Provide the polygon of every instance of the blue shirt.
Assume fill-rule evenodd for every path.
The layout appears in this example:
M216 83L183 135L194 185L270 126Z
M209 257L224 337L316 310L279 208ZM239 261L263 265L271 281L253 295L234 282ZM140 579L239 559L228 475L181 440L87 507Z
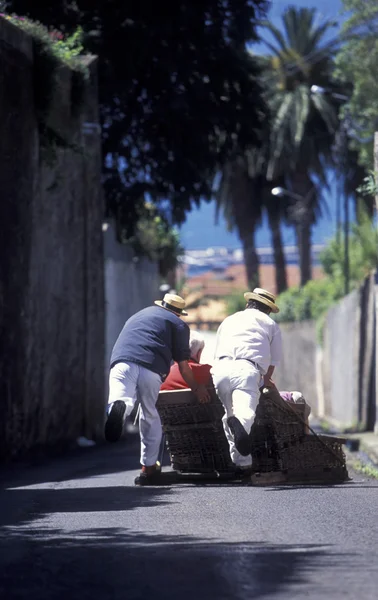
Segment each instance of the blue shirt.
M111 368L118 362L131 362L136 363L160 375L164 379L169 373L172 360L176 362L186 361L190 358L189 340L190 332L188 325L178 316L172 312L159 306L155 305L139 311L127 320L114 346L111 357Z

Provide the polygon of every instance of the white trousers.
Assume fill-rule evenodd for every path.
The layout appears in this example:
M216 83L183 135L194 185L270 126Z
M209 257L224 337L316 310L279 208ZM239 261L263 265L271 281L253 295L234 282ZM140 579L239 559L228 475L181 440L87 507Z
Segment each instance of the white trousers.
M251 455L244 457L236 450L233 437L227 423L227 418L231 416L237 417L245 429L248 435L253 424L256 410L260 395L260 389L263 380L259 371L253 364L248 361L242 360L233 360L224 359L216 362L211 371L217 394L225 409L225 414L223 417L223 423L224 429L229 445L231 458L234 464L245 467L252 465L252 459Z
M160 418L156 408L156 404L162 382L161 377L157 374L137 364L133 363L119 362L110 370L109 383L109 396L108 403L109 405L118 400L125 402L126 406L126 416L130 415L138 399L141 406L139 420L139 425L141 444L141 454L140 461L142 465L151 466L155 464L158 458L162 435L162 430Z

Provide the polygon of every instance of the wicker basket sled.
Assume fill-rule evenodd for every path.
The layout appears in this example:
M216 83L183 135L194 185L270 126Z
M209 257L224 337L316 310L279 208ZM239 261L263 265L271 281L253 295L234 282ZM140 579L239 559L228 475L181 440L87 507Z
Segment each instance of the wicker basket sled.
M160 392L157 406L171 459L173 469L183 473L200 473L227 472L231 470L232 464L229 453L228 444L223 430L222 419L224 408L215 393L211 391L211 401L205 404L199 403L195 395L189 390L178 390Z
M307 435L304 412L306 406L288 403L284 401L276 390L266 390L261 395L256 412L256 417L251 432L253 466L255 473L252 477L252 481L257 484L270 483L276 478L278 482L312 482L317 483L332 482L336 483L345 481L349 479L344 453L342 447L346 440L340 437L320 435Z
M276 389L262 392L257 409L255 421L251 431L251 450L254 473L251 480L258 485L269 485L273 483L320 483L331 482L336 483L349 480L342 446L344 439L332 436L307 435L304 414L304 405L289 404L282 399ZM222 419L224 408L212 389L210 403L200 404L191 390L161 391L157 405L173 469L181 473L231 473L232 467L227 441L223 430Z

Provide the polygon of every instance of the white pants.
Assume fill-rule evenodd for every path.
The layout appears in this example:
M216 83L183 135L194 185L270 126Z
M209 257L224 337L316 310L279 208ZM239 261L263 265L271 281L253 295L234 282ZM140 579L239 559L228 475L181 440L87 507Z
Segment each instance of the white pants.
M260 388L262 384L262 377L259 371L251 362L243 360L233 360L224 359L216 362L211 371L214 383L218 396L222 403L225 409L225 414L223 418L223 424L225 432L229 445L231 458L234 464L238 466L249 466L253 463L251 455L244 457L236 450L233 437L227 423L227 418L231 416L237 417L245 429L248 435L253 424L256 410L260 395Z
M155 464L158 458L162 435L162 430L160 418L156 408L156 404L162 381L159 375L135 363L131 363L119 362L110 370L109 383L109 396L108 403L109 405L118 400L125 402L126 406L126 416L130 415L138 399L141 406L140 410L139 425L141 444L141 454L140 461L142 465L151 466Z

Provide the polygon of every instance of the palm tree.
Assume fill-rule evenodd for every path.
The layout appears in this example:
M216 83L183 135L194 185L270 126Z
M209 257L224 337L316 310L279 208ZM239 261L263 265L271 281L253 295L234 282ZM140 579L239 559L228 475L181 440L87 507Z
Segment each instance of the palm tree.
M282 187L285 183L283 178L278 179L274 182L268 181L266 177L266 171L269 160L269 135L270 131L268 126L266 133L266 140L260 149L249 149L246 153L246 163L248 175L254 182L254 186L259 194L259 207L263 214L265 213L270 227L275 268L275 276L276 292L281 293L287 289L287 285L286 262L284 252L281 229L281 221L287 221L288 216L287 207L288 209L287 198L283 198L279 201L272 195L271 191L273 187Z
M246 155L240 155L224 166L221 174L221 178L215 194L216 204L216 219L222 210L229 231L236 229L242 246L248 284L251 289L259 285L259 261L255 243L255 236L256 230L261 221L261 202L256 180L249 177L247 159Z
M282 198L278 203L276 198L271 195L272 186L265 178L264 187L263 204L266 212L271 233L272 244L275 267L275 275L276 291L279 295L287 289L287 283L286 262L281 230L281 222L287 220L287 202ZM279 180L273 183L273 187L282 187L283 181Z
M243 156L239 156L234 162L227 164L223 171L216 195L216 216L222 210L229 230L237 229L238 234L242 244L247 278L250 287L259 286L259 260L255 243L255 234L264 213L266 213L272 236L272 243L275 266L276 292L281 293L287 289L286 265L281 230L281 221L287 218L287 203L284 199L279 202L271 194L272 183L268 182L265 175L267 162L266 157L266 145L259 149L248 149ZM283 180L277 180L274 185L283 185Z
M331 94L313 94L311 89L314 85L327 89L336 89L332 79L333 56L337 46L337 41L326 42L324 38L335 24L329 20L318 25L315 9L289 7L284 13L282 32L270 22L265 22L265 27L272 35L274 43L265 42L271 52L267 74L267 81L271 92L270 105L274 116L270 136L270 156L266 179L273 181L283 177L289 190L297 200L291 207L291 219L296 230L302 286L311 278L311 231L320 201L319 186L314 183L327 184L326 168L332 164L332 144L339 124L337 104Z

